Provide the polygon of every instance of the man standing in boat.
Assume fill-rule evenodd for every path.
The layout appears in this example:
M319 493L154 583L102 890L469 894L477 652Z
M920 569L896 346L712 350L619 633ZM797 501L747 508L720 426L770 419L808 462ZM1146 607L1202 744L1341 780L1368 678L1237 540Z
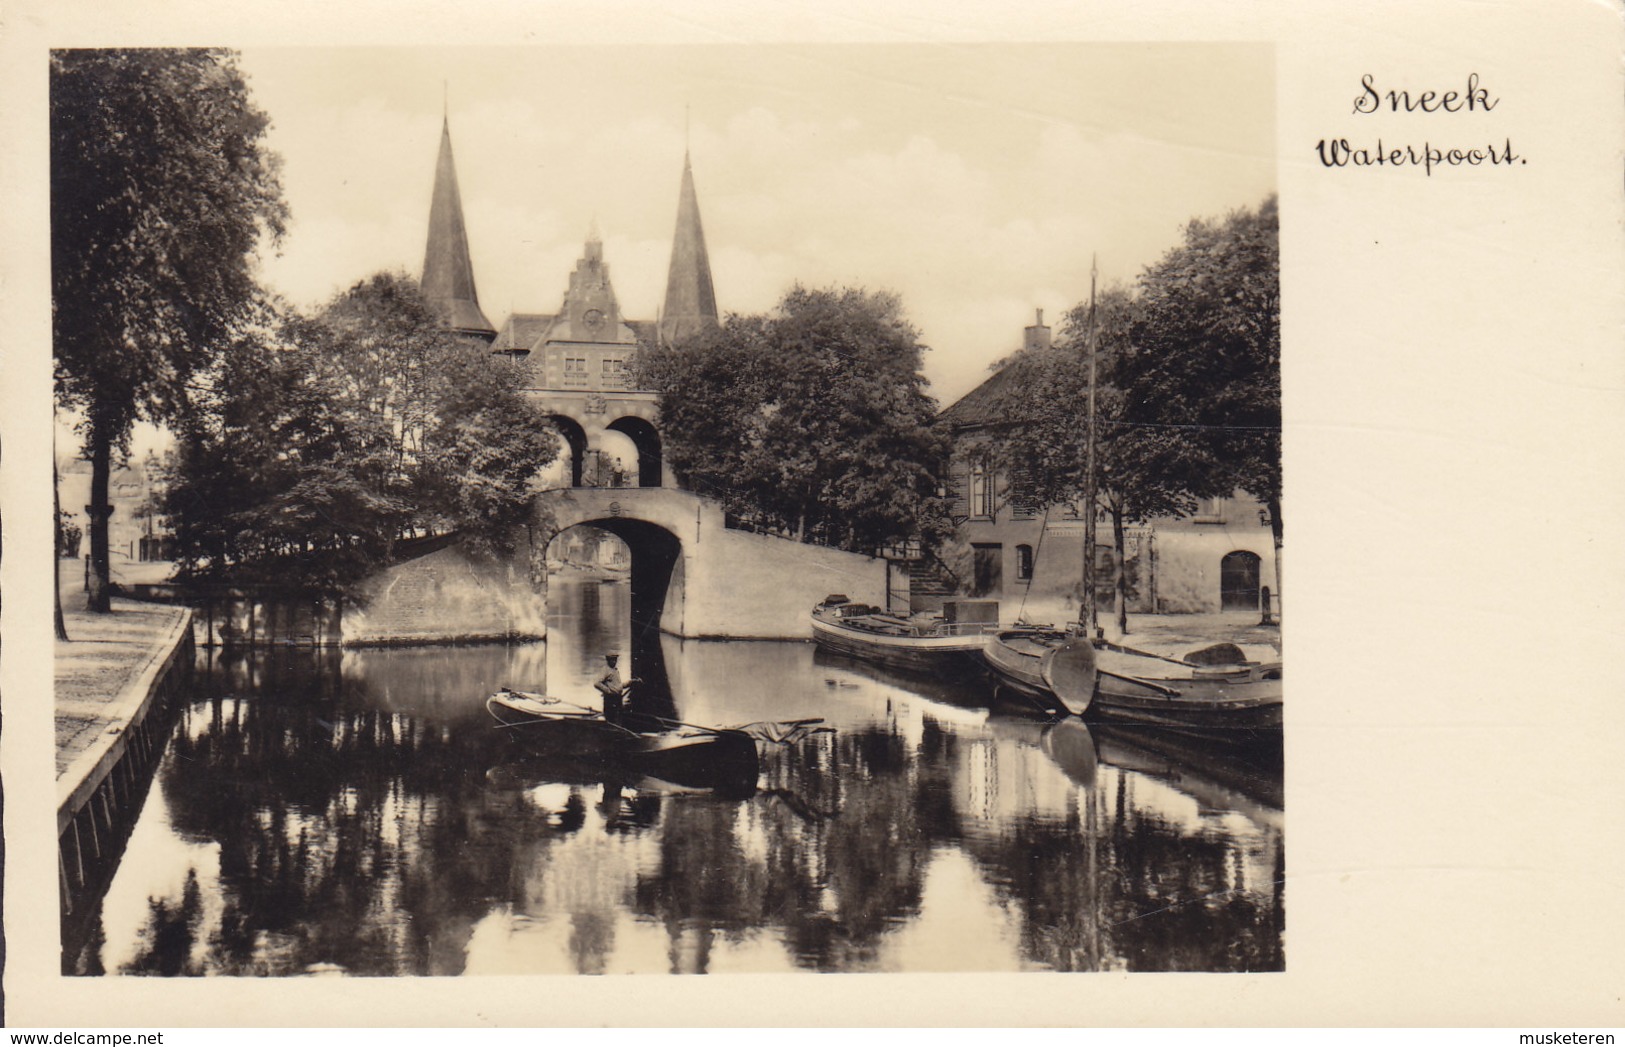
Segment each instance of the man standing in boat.
M611 652L605 654L606 670L594 685L603 698L603 709L605 720L616 725L620 722L625 687L617 668L618 654Z

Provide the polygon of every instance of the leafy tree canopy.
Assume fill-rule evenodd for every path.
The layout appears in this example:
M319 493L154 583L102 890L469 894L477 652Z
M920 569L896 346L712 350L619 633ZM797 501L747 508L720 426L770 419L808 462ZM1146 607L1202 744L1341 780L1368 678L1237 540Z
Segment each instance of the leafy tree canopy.
M640 383L661 393L662 426L672 467L686 487L721 500L737 520L793 537L868 553L909 538L939 539L950 530L945 508L936 494L935 468L948 449L920 370L924 350L896 295L853 289L810 290L797 285L769 315L729 317L720 328L678 347L644 347L637 365Z
M1099 505L1131 522L1187 512L1213 488L1211 459L1179 429L1137 426L1127 421L1130 395L1114 383L1114 368L1129 343L1129 332L1142 305L1125 288L1111 288L1100 295L1092 318L1087 302L1069 311L1062 325L1062 338L1052 346L1022 350L1002 364L1009 374L999 393L1000 412L1011 422L988 447L1011 484L1010 496L1038 505L1081 504L1087 492L1089 351L1091 336L1096 344L1096 486Z
M1190 427L1191 441L1204 448L1228 487L1240 487L1269 505L1278 524L1281 482L1280 305L1277 202L1272 195L1256 209L1243 209L1219 221L1192 221L1185 230L1184 242L1143 273L1139 280L1141 308L1130 329L1127 347L1117 364L1114 381L1131 394L1124 420L1147 426Z
M507 553L531 509L535 473L558 453L550 423L519 393L517 377L480 345L445 331L410 280L402 274L380 274L354 285L313 317L267 310L264 324L243 332L209 377L182 427L182 454L167 497L183 562L192 574L279 581L317 589L339 589L389 560L400 539L456 531L477 550Z
M1021 495L1043 505L1077 501L1086 489L1088 359L1091 330L1097 346L1096 480L1102 507L1133 521L1189 512L1197 499L1228 494L1239 487L1266 501L1279 496L1279 297L1274 198L1255 211L1240 211L1219 222L1191 221L1184 242L1144 272L1132 289L1112 288L1099 295L1093 314L1087 302L1067 312L1061 339L1051 348L1023 350L999 364L1009 374L1000 391L1000 410L1011 422L990 445Z
M107 611L107 488L113 454L124 450L136 418L172 418L193 375L207 367L247 314L256 289L250 265L261 238L279 239L287 217L278 176L278 159L261 145L269 119L252 102L232 52L213 49L54 51L50 59L51 225L55 380L58 403L77 412L92 468L91 512L92 610Z

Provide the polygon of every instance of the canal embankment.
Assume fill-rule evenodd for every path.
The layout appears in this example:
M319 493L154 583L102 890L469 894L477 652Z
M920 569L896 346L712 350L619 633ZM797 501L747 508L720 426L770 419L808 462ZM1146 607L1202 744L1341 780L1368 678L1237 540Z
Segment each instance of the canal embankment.
M189 609L114 598L112 614L90 614L69 587L65 587L64 619L69 640L55 642L54 712L59 860L65 914L72 911L74 895L94 883L105 867L115 862L131 821L145 797L153 765L162 749L162 737L155 721L189 679L194 651Z
M1115 614L1109 608L1102 608L1097 615L1097 624L1106 640L1167 657L1178 658L1199 647L1219 643L1235 643L1251 660L1276 661L1282 658L1283 640L1279 613L1266 625L1258 610L1163 614L1130 612L1127 616L1127 630L1119 629ZM1007 624L1018 619L1029 623L1064 626L1077 620L1077 604L1069 600L1035 599L1001 609L1001 617Z

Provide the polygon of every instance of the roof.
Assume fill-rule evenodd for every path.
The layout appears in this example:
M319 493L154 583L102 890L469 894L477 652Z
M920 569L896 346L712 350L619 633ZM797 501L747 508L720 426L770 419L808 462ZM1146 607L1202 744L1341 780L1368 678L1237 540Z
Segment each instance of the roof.
M455 330L486 335L495 335L495 329L479 308L447 120L444 124L431 203L428 234L420 290L448 326Z
M431 305L437 310L443 324L455 331L483 335L488 337L495 331L475 301L458 298L443 299L430 299Z
M624 320L623 324L632 329L640 343L650 345L658 344L660 325L657 321L644 321Z
M491 346L492 352L527 352L533 349L537 341L548 329L554 320L554 314L516 313L507 318Z
M686 153L680 188L678 215L659 330L667 343L679 341L717 325L718 317L711 271L689 159Z
M1008 388L1013 379L1015 368L1012 363L996 372L939 414L939 419L955 429L978 427L1012 422L1005 399Z

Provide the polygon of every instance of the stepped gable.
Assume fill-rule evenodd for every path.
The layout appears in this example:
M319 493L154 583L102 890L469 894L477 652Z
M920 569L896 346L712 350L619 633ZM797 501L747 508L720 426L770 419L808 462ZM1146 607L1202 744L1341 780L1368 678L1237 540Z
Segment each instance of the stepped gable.
M569 342L584 343L633 344L637 342L637 334L622 318L603 255L603 246L595 220L589 233L583 254L572 271L563 303L541 341L545 343Z
M679 206L664 303L659 326L661 339L669 345L718 326L718 316L712 277L689 157L685 154L679 199Z
M460 333L490 339L498 333L479 307L451 144L448 120L444 121L430 210L429 227L420 289L448 327Z

